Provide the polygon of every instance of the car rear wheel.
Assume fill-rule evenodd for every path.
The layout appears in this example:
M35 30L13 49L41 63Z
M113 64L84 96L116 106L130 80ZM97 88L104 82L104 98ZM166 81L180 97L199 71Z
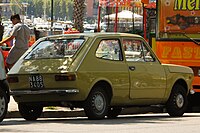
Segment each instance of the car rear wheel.
M0 122L2 122L5 117L7 113L8 105L8 101L7 96L5 92L5 91L0 88Z
M107 118L111 119L115 118L121 113L122 109L121 107L111 107L113 108L109 108L107 116Z
M41 115L43 110L43 107L41 106L36 106L28 105L24 103L18 103L19 113L20 111L21 116L25 119L29 121L37 120L37 117L38 119Z
M176 117L180 117L181 116L186 112L188 103L186 90L185 89L182 85L178 84L175 84L172 90L171 94L169 98L166 106L167 112L168 112L170 116Z
M85 113L89 120L90 119L103 119L107 114L108 110L108 106L109 100L107 99L109 99L105 91L102 87L97 87L93 89L90 93L84 105L84 109Z

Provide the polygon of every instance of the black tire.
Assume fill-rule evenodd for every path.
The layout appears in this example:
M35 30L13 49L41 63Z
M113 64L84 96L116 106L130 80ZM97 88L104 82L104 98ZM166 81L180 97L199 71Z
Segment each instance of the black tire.
M107 115L108 109L109 99L105 91L106 90L102 90L104 89L100 87L97 87L93 89L90 93L87 99L84 104L84 109L85 113L89 120L90 119L95 120L99 119L103 119Z
M187 94L186 90L183 86L179 84L175 84L171 92L170 96L166 105L166 108L169 115L173 117L179 117L181 116L186 112L188 103Z
M115 118L121 113L122 109L121 107L111 107L113 108L109 108L107 116L107 118L111 119Z
M5 91L0 88L0 122L2 122L5 117L7 113L8 107L8 101L7 96L5 92Z
M28 121L32 121L37 120L37 117L38 119L41 115L43 110L43 107L41 106L34 106L28 105L24 103L18 103L18 108L21 115L24 119Z

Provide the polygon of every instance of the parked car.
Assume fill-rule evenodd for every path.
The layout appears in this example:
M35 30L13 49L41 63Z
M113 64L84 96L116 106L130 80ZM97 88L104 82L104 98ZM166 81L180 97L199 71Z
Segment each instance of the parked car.
M8 73L8 79L11 91L15 101L18 103L19 111L25 120L35 120L39 118L45 106L64 106L72 108L84 108L86 116L90 119L102 119L106 117L111 118L117 117L123 108L134 106L165 105L166 109L170 116L182 116L186 110L187 104L187 96L190 91L193 78L193 71L188 67L169 64L162 64L151 49L145 40L139 35L120 33L80 33L78 34L55 35L42 38L35 43L17 62Z
M9 88L8 84L6 80L6 72L4 64L4 59L1 48L0 49L0 122L2 122L5 117L7 113L9 100L10 100Z

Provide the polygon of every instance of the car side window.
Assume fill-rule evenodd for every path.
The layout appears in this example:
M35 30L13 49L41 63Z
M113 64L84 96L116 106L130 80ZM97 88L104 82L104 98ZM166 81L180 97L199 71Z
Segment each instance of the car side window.
M122 43L123 43L123 46L125 54L126 61L144 62L150 62L154 61L154 59L151 53L151 52L144 43L144 42L140 40L130 39L124 39Z
M107 60L113 60L117 61L122 60L122 56L121 51L119 40L115 39L111 39L113 40L104 40L100 41L100 42L95 54L97 58L99 58Z

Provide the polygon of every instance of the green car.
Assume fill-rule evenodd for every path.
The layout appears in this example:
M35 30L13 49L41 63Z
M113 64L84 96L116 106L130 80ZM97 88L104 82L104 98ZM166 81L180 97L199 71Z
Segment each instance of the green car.
M36 120L42 113L43 107L48 106L64 106L72 108L84 108L86 116L90 119L94 119L113 118L118 116L123 108L135 106L166 105L166 109L170 116L182 116L186 110L187 102L187 96L190 91L193 78L193 71L188 67L175 65L163 64L160 62L147 43L141 36L132 34L120 33L83 33L81 34L76 34L49 36L39 39L18 61L8 73L8 78L11 94L16 102L18 103L19 111L24 119L29 120Z

